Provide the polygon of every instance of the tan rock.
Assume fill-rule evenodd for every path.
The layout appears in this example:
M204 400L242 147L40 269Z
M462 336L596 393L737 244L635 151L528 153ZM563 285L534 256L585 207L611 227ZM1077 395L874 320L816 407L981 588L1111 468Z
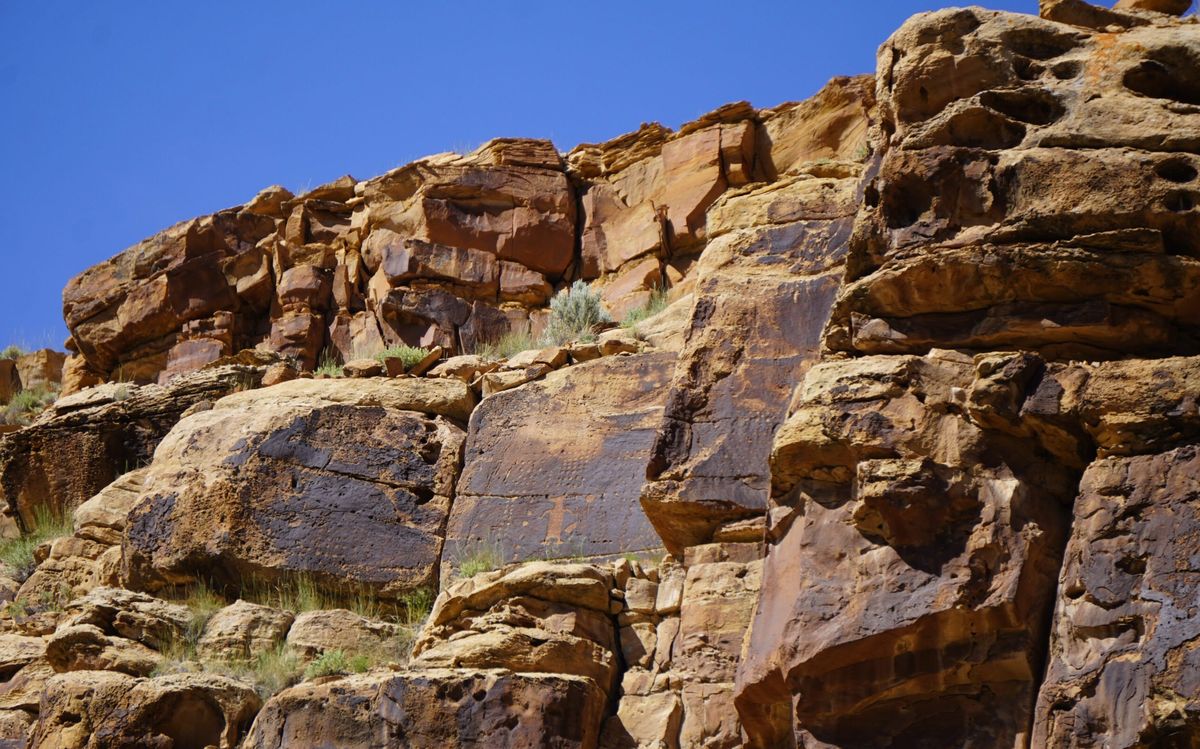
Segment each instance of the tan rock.
M303 745L334 746L344 749L370 749L382 735L413 749L437 749L474 743L479 746L553 746L568 749L589 749L596 746L605 707L605 695L591 680L559 674L516 674L499 670L436 669L410 672L360 675L325 683L306 683L281 692L267 702L242 746L248 749L281 749Z
M214 614L205 625L202 634L197 642L197 653L203 659L233 661L245 661L273 648L285 639L295 617L293 613L239 600Z
M478 376L494 370L499 366L497 362L493 362L476 355L462 355L449 358L432 368L427 375L431 377L447 377L457 379L467 383L473 382Z
M381 653L399 661L404 661L403 643L398 639L402 632L397 625L367 618L344 609L334 609L304 612L297 615L294 622L287 631L287 644L307 657L314 657L330 650L342 650L348 653Z
M56 672L77 671L113 671L138 676L147 676L162 662L163 657L153 650L140 643L120 637L108 636L96 626L83 624L60 628L55 634L46 641L45 649L46 659Z
M219 749L235 749L262 702L250 687L227 677L203 673L180 674L152 679L140 679L113 672L80 671L55 676L47 682L38 711L39 717L30 745L31 749L99 749L106 746L213 746Z
M449 585L438 598L428 621L414 647L412 668L466 667L471 668L505 668L519 673L542 672L587 676L607 693L615 686L617 659L613 624L608 614L609 592L613 583L607 571L591 565L537 562L484 574Z
M445 417L426 417L414 409L464 416L474 399L465 383L448 379L374 379L358 380L297 380L252 393L237 393L182 421L160 445L146 478L147 489L129 517L125 533L123 579L134 588L153 590L206 578L238 589L254 579L269 585L303 573L334 587L361 584L388 598L432 584L436 577L444 526L461 457L463 431Z
M375 359L358 359L347 362L343 367L343 371L346 376L356 378L379 377L385 375L385 368L382 362Z

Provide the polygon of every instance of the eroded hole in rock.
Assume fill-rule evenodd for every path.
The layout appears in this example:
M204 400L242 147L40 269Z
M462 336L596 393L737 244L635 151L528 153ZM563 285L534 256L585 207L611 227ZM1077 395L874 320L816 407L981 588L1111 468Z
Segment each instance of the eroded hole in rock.
M1027 90L1025 91L988 91L980 94L980 102L985 106L1021 122L1037 125L1047 125L1061 118L1066 110L1055 97L1047 92L1038 90Z
M1013 66L1017 77L1023 80L1030 81L1038 79L1044 71L1043 66L1027 58L1018 56L1013 58Z
M984 108L975 107L956 114L946 125L944 133L940 139L944 144L972 148L995 149L1007 149L1019 145L1026 135L1025 126L1002 115Z
M1066 54L1080 45L1081 38L1075 35L1058 32L1054 30L1027 27L1014 30L1005 36L1006 47L1018 55L1037 60L1048 60Z
M209 746L216 746L221 744L222 733L225 727L225 721L220 711L205 700L193 698L185 698L171 709L163 711L164 720L157 726L157 731L173 740L175 749L204 749Z
M1183 47L1166 47L1152 52L1148 58L1124 74L1123 84L1130 90L1148 97L1170 100L1188 104L1200 104L1200 62L1191 50Z
M886 190L885 209L889 228L896 229L907 227L914 224L931 209L933 198L933 186L929 181L911 176L900 180Z
M1057 63L1051 68L1051 72L1054 77L1060 80L1069 80L1078 76L1082 70L1082 64L1078 61L1070 60Z
M1164 197L1163 204L1168 210L1175 212L1185 212L1194 208L1196 204L1195 196L1190 193L1183 191L1174 191L1169 193Z
M1186 183L1195 180L1197 176L1197 170L1193 165L1186 161L1181 159L1172 159L1158 164L1155 168L1155 174L1160 177L1169 181L1177 183Z

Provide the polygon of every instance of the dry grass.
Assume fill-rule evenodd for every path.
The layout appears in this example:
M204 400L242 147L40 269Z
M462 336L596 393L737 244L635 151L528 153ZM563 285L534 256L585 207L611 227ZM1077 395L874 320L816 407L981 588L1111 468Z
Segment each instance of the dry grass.
M17 581L23 581L28 578L36 566L34 551L42 544L57 538L70 535L73 531L72 520L45 507L35 509L35 528L17 538L0 542L0 561L15 569Z
M538 347L538 342L528 331L519 331L506 333L494 341L477 343L472 353L492 361L506 359L520 352Z

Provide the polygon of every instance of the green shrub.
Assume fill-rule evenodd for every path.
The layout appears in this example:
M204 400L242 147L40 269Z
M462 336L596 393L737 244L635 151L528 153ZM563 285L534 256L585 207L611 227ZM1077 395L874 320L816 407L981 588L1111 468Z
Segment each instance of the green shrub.
M455 558L455 565L458 575L463 578L468 578L478 574L496 569L503 564L504 556L502 550L498 544L488 539L482 539L479 541L466 544L460 547Z
M547 345L561 345L575 340L586 341L593 340L600 325L612 320L602 306L599 293L591 290L587 283L581 280L576 280L569 289L562 290L552 298L550 303L551 313L543 339Z
M515 331L506 333L494 341L477 343L472 353L489 360L495 360L506 359L520 352L538 347L538 343L528 331Z
M273 648L259 652L252 660L231 664L225 667L209 666L214 671L224 671L232 675L252 682L258 692L264 699L298 683L304 671L301 660L295 652L283 642Z
M29 423L57 399L57 391L46 387L38 386L33 388L20 390L14 395L5 408L0 419L3 423L25 425Z
M34 516L35 526L33 530L16 538L0 542L0 560L14 569L18 580L25 581L35 568L34 551L43 543L61 537L70 535L73 531L71 520L44 507L36 509Z
M9 345L0 350L0 359L16 359L28 353L21 347L16 345Z
M373 660L369 655L363 654L349 655L341 650L331 650L323 653L311 662L305 669L303 677L307 680L323 676L352 673L363 673L369 670L373 665Z
M399 358L403 363L406 370L411 368L422 361L430 353L431 349L403 345L386 348L373 357L381 362L389 358Z
M667 288L656 287L652 290L651 295L645 304L628 312L620 323L622 327L636 331L638 324L664 310L669 305Z
M339 377L343 376L343 368L338 358L337 353L327 347L322 353L314 373L318 375L324 375L332 377Z
M402 598L402 605L403 609L401 620L404 625L411 627L417 627L422 624L431 611L435 596L434 592L427 588L420 588L405 594Z

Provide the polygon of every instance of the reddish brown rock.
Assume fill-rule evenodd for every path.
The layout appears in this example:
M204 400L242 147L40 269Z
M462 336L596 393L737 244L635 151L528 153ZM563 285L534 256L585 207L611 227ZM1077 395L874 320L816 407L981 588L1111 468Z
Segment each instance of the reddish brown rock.
M669 549L678 554L685 546L707 542L721 524L760 514L766 511L769 477L765 459L772 434L784 416L791 390L817 353L822 329L839 283L856 202L857 166L845 165L847 177L827 178L808 173L731 193L708 210L709 233L713 236L699 262L694 305L641 495L642 504ZM865 118L871 104L868 79L843 79L829 85L840 94L824 93L818 100L833 102L842 118ZM842 143L850 152L861 144Z
M935 352L927 357L875 357L820 364L809 371L791 416L777 434L771 460L773 480L768 555L750 643L738 672L738 708L753 746L881 743L885 745L1011 745L1027 732L1058 560L1065 538L1064 506L1073 492L1075 475L1042 455L1036 439L1019 439L976 425L952 406L977 375L974 361L960 354Z
M448 568L482 542L500 543L504 561L617 553L658 547L661 543L636 503L649 451L661 413L664 388L675 357L662 352L628 357L607 357L553 372L543 380L485 398L473 414L462 472L447 531L447 547L443 558Z

